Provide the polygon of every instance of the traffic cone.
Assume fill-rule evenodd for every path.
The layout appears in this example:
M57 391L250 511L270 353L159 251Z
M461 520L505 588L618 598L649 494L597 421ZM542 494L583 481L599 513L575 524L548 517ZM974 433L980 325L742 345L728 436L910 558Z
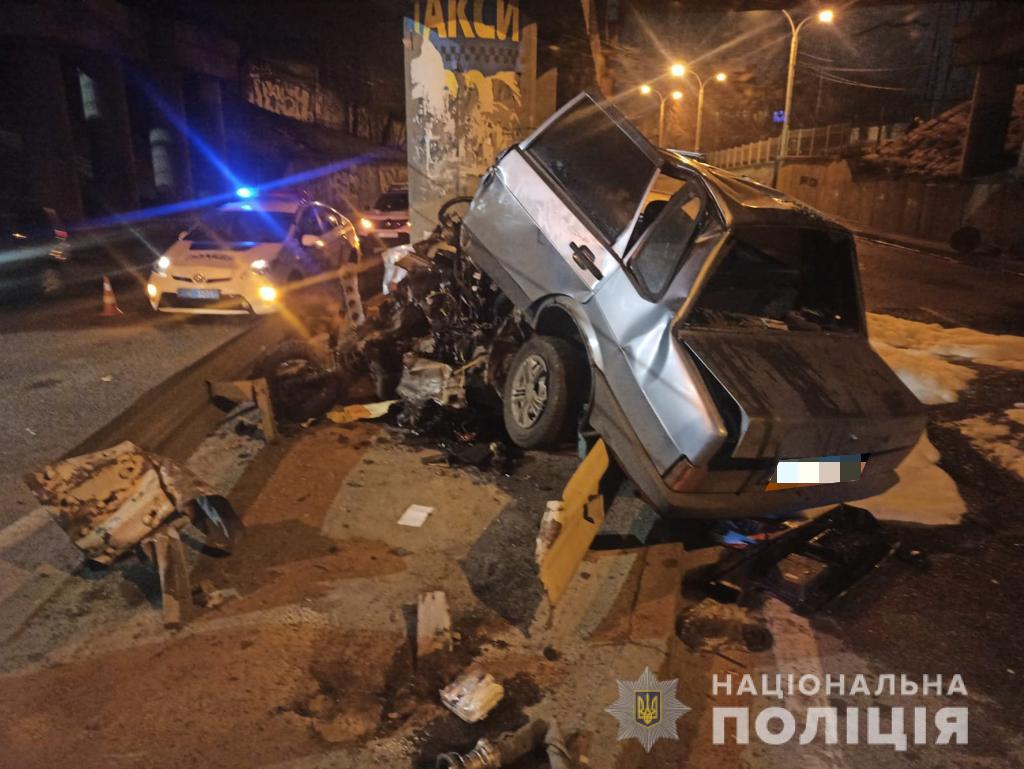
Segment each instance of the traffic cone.
M110 281L108 276L104 275L103 280L103 297L102 301L103 305L100 317L111 317L123 314L123 312L119 307Z

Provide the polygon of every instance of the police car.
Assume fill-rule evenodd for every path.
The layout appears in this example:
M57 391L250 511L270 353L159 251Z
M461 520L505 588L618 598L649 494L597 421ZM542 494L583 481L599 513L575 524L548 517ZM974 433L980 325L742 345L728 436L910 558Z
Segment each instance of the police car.
M357 264L362 260L359 239L351 222L333 208L323 203L282 195L266 195L229 202L202 217L195 225L180 234L178 239L156 261L147 284L147 293L152 307L159 312L205 314L267 314L277 311L286 284L336 273L345 265Z

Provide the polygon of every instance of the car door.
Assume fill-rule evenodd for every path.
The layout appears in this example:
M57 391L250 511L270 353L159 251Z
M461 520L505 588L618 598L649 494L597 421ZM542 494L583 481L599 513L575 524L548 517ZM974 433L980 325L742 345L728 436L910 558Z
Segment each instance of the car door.
M495 205L488 205L488 195L496 199L505 194L520 207L548 247L521 247L523 232L515 232L516 244L488 246L507 271L513 275L530 300L552 293L564 293L584 302L589 300L599 282L620 268L620 259L631 230L662 163L657 148L641 136L614 106L586 92L571 100L522 143L502 157L491 178L485 179L467 219L468 228L491 242L509 239L490 229L485 217L494 221ZM485 188L496 182L496 191L490 192Z
M357 255L349 240L350 233L346 227L347 221L340 213L328 206L324 205L316 207L321 222L324 228L322 239L325 245L322 252L325 263L328 269L336 270L355 259Z

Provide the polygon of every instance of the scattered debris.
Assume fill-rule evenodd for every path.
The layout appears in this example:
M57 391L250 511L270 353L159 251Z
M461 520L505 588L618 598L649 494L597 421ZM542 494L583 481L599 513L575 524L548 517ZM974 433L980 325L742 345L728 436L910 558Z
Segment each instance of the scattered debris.
M259 379L215 382L207 382L209 394L212 402L223 410L230 411L237 403L247 401L254 402L260 411L261 423L266 441L271 444L277 441L278 435L275 420L275 414L267 380L263 378Z
M228 600L242 597L237 589L233 588L220 589L216 588L210 580L202 580L200 584L193 589L193 599L196 604L205 608L210 609L217 608Z
M512 764L543 745L546 751L549 769L571 769L571 759L557 722L539 720L531 723L516 732L506 733L494 740L480 739L472 750L464 755L452 752L438 755L435 763L436 769L495 769Z
M422 527L426 520L434 511L433 507L416 504L411 504L404 512L397 522L400 525L414 527Z
M494 677L476 665L472 665L453 682L440 691L441 701L450 710L466 722L475 723L485 718L504 696L504 687L495 681Z
M548 503L538 536L537 548L539 575L552 604L556 604L563 594L603 523L605 515L605 502L600 483L609 469L609 456L603 440L597 440L565 486L561 503Z
M799 614L811 614L850 588L898 546L868 510L842 504L811 520L795 526L763 543L730 553L716 568L706 587L709 594L721 600L747 603L759 592L767 592L793 607Z
M420 594L417 609L417 659L421 659L434 652L452 650L451 621L446 594L442 590Z
M345 424L356 421L378 419L387 415L392 406L398 403L397 399L363 404L352 404L333 409L325 415L332 422L338 424Z
M114 377L111 375L105 375L100 378L100 382L108 383L113 381Z
M107 565L137 546L158 568L164 600L165 623L178 624L187 620L191 601L187 567L178 530L193 522L205 536L205 547L230 554L242 531L242 526L227 499L217 494L194 475L165 458L143 450L127 441L108 449L67 459L44 467L26 477L26 482L41 503L49 508L58 524L87 558L99 564Z

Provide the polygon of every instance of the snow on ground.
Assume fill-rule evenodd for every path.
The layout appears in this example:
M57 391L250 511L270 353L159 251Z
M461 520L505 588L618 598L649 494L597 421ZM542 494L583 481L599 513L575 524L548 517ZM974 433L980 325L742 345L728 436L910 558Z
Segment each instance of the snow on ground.
M868 330L872 345L878 353L924 404L953 403L974 378L976 372L965 366L954 363L949 359L1024 371L1024 337L1008 335L993 335L966 328L946 328L938 324L916 322L882 314L868 313Z
M996 464L1024 479L1024 408L1013 408L1000 414L976 416L953 423L969 441L977 449Z
M967 328L946 328L937 324L917 322L880 314L868 313L868 331L872 346L913 393L925 404L954 403L976 377L976 371L962 363L966 362L1024 371L1024 337L988 334ZM937 465L941 455L924 434L897 471L900 480L891 490L860 503L881 519L937 525L958 523L967 508L952 478ZM953 423L976 448L997 464L1024 478L1024 450L1021 438L1024 433L1024 403L999 415L974 417Z
M952 478L937 465L940 455L925 433L897 470L900 480L896 485L882 494L855 503L869 510L879 519L933 525L956 525L968 508Z

